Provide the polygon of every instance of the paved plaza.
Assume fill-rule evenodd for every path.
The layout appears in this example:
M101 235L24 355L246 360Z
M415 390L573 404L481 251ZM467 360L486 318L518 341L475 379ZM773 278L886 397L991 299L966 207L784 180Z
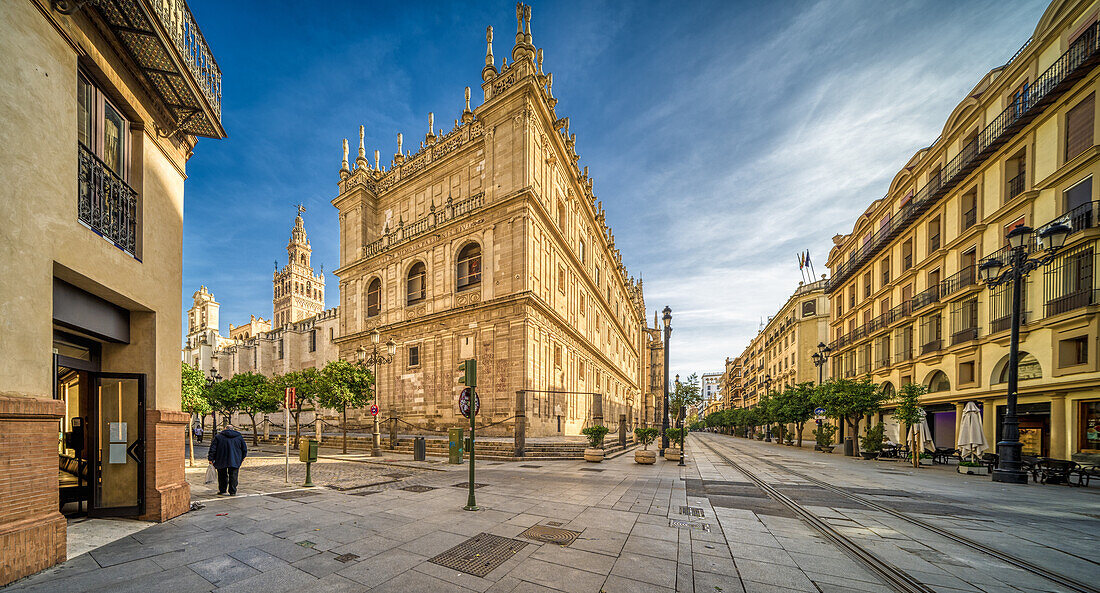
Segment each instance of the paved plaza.
M324 456L313 473L316 489L284 484L282 458L272 451L256 453L243 467L238 497L218 497L203 481L204 465L188 470L193 499L206 506L161 524L154 524L7 587L4 592L261 592L306 591L320 593L371 591L589 592L694 591L699 593L894 591L881 577L746 478L751 473L823 519L853 541L937 592L1060 591L1071 590L885 513L865 508L842 495L818 488L808 477L827 476L830 484L1081 581L1095 581L1100 554L1094 535L1100 525L1100 489L1042 485L1008 486L938 468L916 470L898 462L871 462L720 435L692 434L687 466L661 460L654 466L636 465L630 452L596 465L575 461L477 464L477 512L465 511L467 468L433 460L417 463L400 454L376 460L360 455ZM468 554L443 554L470 540L481 546ZM292 482L303 479L303 465L292 461Z

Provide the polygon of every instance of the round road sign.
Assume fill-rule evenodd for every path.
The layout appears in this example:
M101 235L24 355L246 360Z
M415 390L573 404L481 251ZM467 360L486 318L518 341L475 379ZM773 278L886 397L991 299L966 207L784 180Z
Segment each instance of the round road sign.
M370 410L372 416L377 416L379 412L379 409L377 405L371 405Z
M480 403L479 398L472 388L466 387L461 392L459 400L459 406L461 414L467 418L471 418L471 399L473 400L472 407L472 415L477 415L480 408Z

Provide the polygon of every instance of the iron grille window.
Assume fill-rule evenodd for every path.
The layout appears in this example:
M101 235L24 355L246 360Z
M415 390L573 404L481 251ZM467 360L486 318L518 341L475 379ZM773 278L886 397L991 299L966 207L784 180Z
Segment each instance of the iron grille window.
M471 243L463 248L459 253L457 267L457 286L459 290L471 287L479 284L481 275L481 249L479 244L475 243Z
M410 270L407 277L407 304L410 305L417 303L425 299L425 290L426 266L421 262L417 262Z
M952 338L952 344L957 344L962 342L976 339L978 334L977 332L978 304L977 297L963 301L952 303L951 308Z
M962 229L965 230L974 226L977 221L977 204L976 193L971 192L963 196L962 201Z
M891 336L888 334L879 338L876 342L875 367L878 368L889 366L891 359Z
M367 316L370 317L376 316L380 314L381 288L381 284L380 279L376 278L370 282L367 293Z
M1011 297L1011 286L1007 283L994 288L990 296L990 332L994 333L1009 330L1011 325ZM1027 294L1029 282L1025 281L1021 288L1021 300L1019 304L1021 312L1021 323L1026 323L1028 312L1023 309L1027 301Z
M1020 194L1023 193L1025 185L1025 177L1026 171L1022 168L1019 173L1008 181L1007 186L1007 199L1010 200Z
M942 349L942 316L938 313L922 317L920 322L921 326L921 354L924 354Z
M316 335L317 333L315 329L310 331L309 340L309 352L316 352Z
M1044 295L1046 316L1056 315L1095 303L1093 271L1093 247L1088 245L1060 255L1047 265L1044 272Z

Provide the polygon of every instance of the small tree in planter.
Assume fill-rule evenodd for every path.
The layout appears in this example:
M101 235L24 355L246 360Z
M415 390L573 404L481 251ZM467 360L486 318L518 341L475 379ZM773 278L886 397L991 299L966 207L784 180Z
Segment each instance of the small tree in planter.
M670 428L665 431L665 433L668 437L671 444L675 444L680 446L679 448L675 447L670 447L665 449L665 459L671 461L679 461L682 451L683 436L686 431L685 429Z
M874 427L868 426L864 435L860 439L861 456L868 460L877 458L882 448L885 434L885 427L884 423L880 421Z
M861 380L843 379L832 379L819 386L819 392L818 403L825 407L829 416L837 418L848 426L850 430L847 434L856 435L859 419L864 416L877 413L886 397L883 390L871 382L869 375Z
M820 426L812 431L815 438L818 450L827 453L831 453L834 447L834 437L838 428L832 425L827 422L823 422Z
M643 428L639 427L634 430L637 441L641 443L643 447L641 450L635 450L635 461L640 464L655 464L656 452L648 450L648 445L652 443L657 437L660 431L656 428Z
M605 436L607 435L610 429L603 425L595 425L582 429L581 433L588 439L590 447L584 451L584 457L587 462L602 462L604 455L603 445Z
M911 429L920 422L920 412L919 399L926 393L926 389L923 385L908 383L897 392L897 406L894 410L892 415L902 428L910 451L919 451L922 445L916 441L920 438ZM917 455L912 455L914 468L919 464Z

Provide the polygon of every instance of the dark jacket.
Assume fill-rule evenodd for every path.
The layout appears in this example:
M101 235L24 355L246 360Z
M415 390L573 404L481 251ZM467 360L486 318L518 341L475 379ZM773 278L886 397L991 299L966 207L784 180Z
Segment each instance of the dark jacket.
M239 468L247 454L247 446L241 434L237 430L227 429L215 434L208 450L208 460L212 462L216 470L230 467Z

